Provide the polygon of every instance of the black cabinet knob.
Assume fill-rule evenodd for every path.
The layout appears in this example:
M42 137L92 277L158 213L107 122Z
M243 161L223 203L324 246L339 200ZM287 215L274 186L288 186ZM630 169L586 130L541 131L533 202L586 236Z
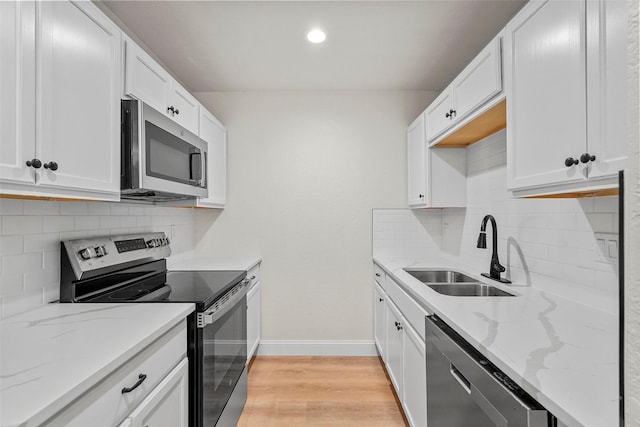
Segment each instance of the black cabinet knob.
M578 160L571 157L568 157L565 161L564 163L566 167L570 167L578 164L579 162Z
M596 156L595 155L591 155L588 153L583 153L580 158L580 161L583 163L587 163L591 161L595 161L596 160Z
M52 162L46 163L44 164L44 168L52 171L56 171L58 168L58 164L54 161L50 161Z
M26 161L26 165L33 168L38 169L42 166L42 164L40 160L36 158L33 159L29 161Z
M167 112L170 113L171 113L172 117L174 115L176 111L174 107L172 106L171 106L167 108Z
M379 302L383 302L385 300L383 298L379 298Z
M175 112L176 113L174 114L179 115L179 111L176 107Z
M450 111L444 115L446 116L444 117L452 119L454 118L456 114L456 110L450 109Z
M424 196L423 194L419 194L419 198L421 199L425 197Z

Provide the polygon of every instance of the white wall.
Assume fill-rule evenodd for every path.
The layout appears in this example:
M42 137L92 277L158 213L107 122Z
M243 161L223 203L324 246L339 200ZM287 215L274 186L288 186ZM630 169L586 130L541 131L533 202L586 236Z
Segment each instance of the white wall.
M197 252L201 255L262 255L262 338L266 340L371 340L373 326L371 283L371 210L375 207L406 207L406 126L434 97L436 93L378 92L322 92L217 93L195 94L228 128L229 171L228 204L223 212L199 210L196 215Z
M640 92L638 75L639 69L638 61L640 38L638 12L639 4L637 0L629 0L630 23L629 28L628 58L629 63L628 74L628 143L629 163L625 177L625 249L625 329L625 418L626 426L635 427L640 425L640 261L640 193L640 167L639 96Z
M515 282L544 289L611 312L618 311L618 283L617 264L607 263L596 241L595 233L618 233L618 197L583 199L513 199L506 188L506 146L505 131L501 131L467 148L467 207L441 210L375 209L373 219L374 241L374 255L380 257L398 257L424 259L432 255L452 260L469 272L477 274L488 271L492 248L491 225L487 225L487 250L478 249L476 245L482 219L487 213L495 216L498 227L498 253L501 263L508 269L503 276Z
M168 236L172 236L172 252L176 254L191 250L193 246L194 224L193 209L167 208L148 205L121 203L39 201L32 200L0 199L0 319L36 308L59 299L60 260L60 241L93 236L121 234L152 231L164 231Z

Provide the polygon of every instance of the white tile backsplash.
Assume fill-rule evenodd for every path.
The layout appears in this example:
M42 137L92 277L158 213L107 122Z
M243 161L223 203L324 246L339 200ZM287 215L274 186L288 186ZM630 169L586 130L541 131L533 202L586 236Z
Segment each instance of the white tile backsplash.
M610 310L615 310L617 294L617 264L600 262L601 256L595 233L618 233L618 197L606 197L587 199L514 199L506 187L506 147L505 132L501 131L467 148L467 207L463 209L452 209L412 211L408 209L375 209L373 216L373 256L420 258L436 253L446 258L453 258L469 271L478 273L488 271L491 249L491 226L487 225L488 249L475 248L482 218L491 213L496 219L498 227L498 252L501 263L507 268L506 276L515 282L537 287ZM427 219L426 226L415 228L413 233L399 233L397 222L403 222L412 227L423 218ZM393 220L397 227L390 231L382 226ZM416 242L422 242L422 246L416 247Z
M160 207L127 203L81 202L71 202L0 199L0 319L36 308L59 298L60 255L60 241L100 235L126 234L135 232L164 231L172 240L172 254L178 254L192 250L194 243L194 209Z

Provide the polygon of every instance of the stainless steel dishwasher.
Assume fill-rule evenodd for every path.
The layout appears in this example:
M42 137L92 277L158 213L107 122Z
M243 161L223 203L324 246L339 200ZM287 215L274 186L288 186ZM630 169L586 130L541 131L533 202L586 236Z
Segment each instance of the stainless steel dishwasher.
M428 426L440 427L551 427L556 425L554 417L508 377L440 319L435 316L427 316L426 321L426 340L427 412Z

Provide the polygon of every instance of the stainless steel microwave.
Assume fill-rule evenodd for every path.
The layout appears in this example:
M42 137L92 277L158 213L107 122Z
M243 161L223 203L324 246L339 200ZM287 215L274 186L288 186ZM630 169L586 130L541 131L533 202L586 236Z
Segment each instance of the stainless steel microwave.
M164 201L207 197L207 144L196 135L190 132L166 116L139 100L122 100L121 105L121 198L148 201Z

